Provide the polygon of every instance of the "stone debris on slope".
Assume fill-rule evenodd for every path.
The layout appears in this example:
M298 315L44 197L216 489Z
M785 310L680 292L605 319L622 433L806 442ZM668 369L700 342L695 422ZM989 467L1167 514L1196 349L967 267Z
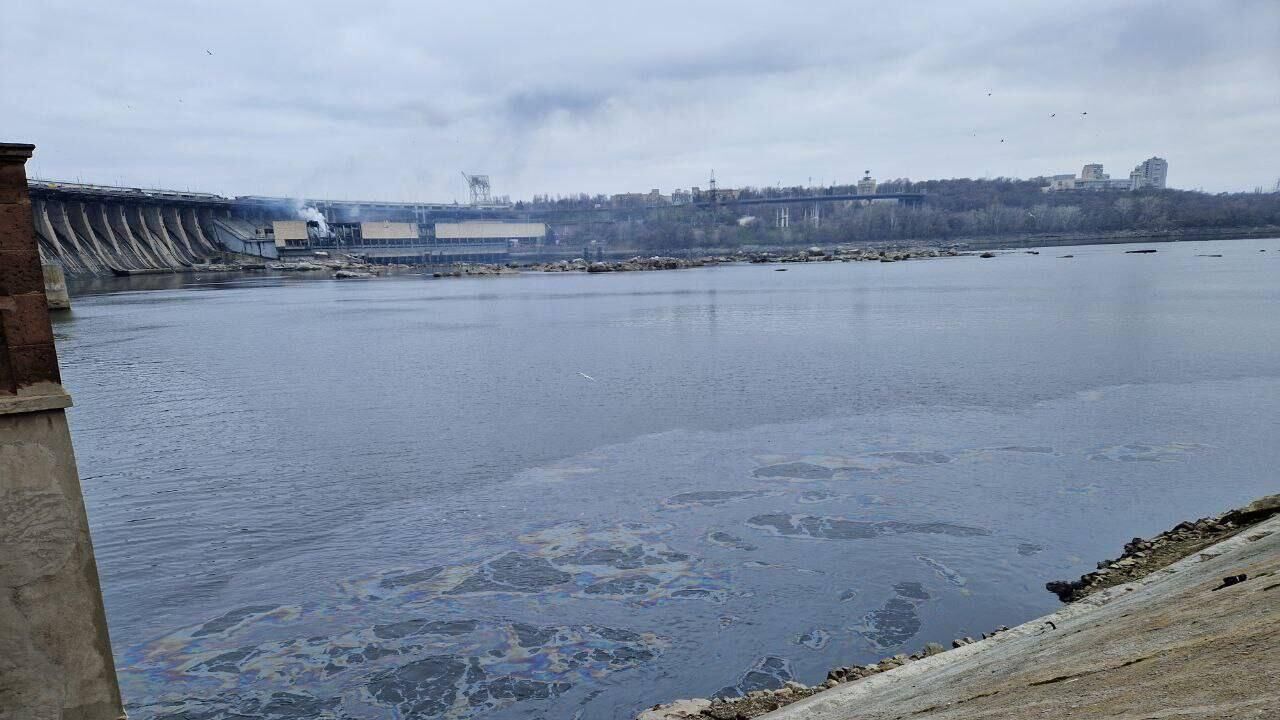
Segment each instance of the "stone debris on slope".
M1048 583L1047 587L1066 601L1074 601L1105 588L1139 579L1243 531L1280 513L1280 495L1271 495L1254 501L1246 506L1215 517L1182 523L1148 541L1137 538L1127 544L1121 559L1099 563L1107 572L1087 574L1078 583ZM843 684L854 682L907 665L915 661L944 653L946 649L938 643L929 643L920 651L911 655L899 654L870 665L838 667L831 670L822 684L813 687L790 681L778 690L756 690L740 698L687 699L655 706L640 714L636 720L691 720L695 718L711 718L715 720L744 720L760 716ZM958 649L980 641L968 636L952 640L952 649ZM1010 629L1002 626L991 633L982 634L984 640Z
M921 659L945 652L945 648L937 643L928 643L922 650L911 654L898 654L867 665L842 666L830 670L825 681L819 685L809 686L793 681L787 681L782 688L751 691L741 698L684 699L650 708L639 715L636 720L689 720L695 718L710 718L714 720L744 720L762 715L844 683L852 682L900 667ZM966 636L952 641L952 647L957 648L977 642L974 638ZM986 639L1010 628L1002 626L989 633L984 633L981 639Z
M1075 581L1056 580L1046 584L1046 589L1055 594L1064 602L1074 602L1100 590L1129 582L1147 575L1233 535L1280 512L1280 494L1259 498L1243 508L1235 509L1217 516L1184 522L1150 539L1134 538L1126 544L1120 558L1098 562L1096 571L1085 574Z

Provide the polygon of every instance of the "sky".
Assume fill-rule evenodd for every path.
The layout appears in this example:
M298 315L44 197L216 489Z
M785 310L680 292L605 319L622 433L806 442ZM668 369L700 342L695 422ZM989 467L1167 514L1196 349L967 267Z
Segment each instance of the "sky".
M1073 172L1099 161L1117 178L1153 154L1169 159L1169 186L1213 192L1272 188L1280 178L1280 2L1273 0L1186 2L1115 0L888 2L590 2L277 2L269 1L9 2L0 31L0 141L36 143L28 173L44 178L244 195L418 201L465 200L464 172L489 175L497 195L610 193L705 186L713 169L721 187L852 183L868 169L876 178L1027 177Z

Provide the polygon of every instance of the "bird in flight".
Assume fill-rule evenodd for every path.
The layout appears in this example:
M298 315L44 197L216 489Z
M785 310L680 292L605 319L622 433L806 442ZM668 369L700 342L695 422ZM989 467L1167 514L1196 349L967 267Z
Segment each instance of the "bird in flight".
M595 378L592 377L580 371L579 370L578 374L589 381L596 382Z
M206 54L210 56L214 55L213 54L211 51L211 50L206 49Z
M1052 113L1051 112L1050 117L1056 117L1056 113Z

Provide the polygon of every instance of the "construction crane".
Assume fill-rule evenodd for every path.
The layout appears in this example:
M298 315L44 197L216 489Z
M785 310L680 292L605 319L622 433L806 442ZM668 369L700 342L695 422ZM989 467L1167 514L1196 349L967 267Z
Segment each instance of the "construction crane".
M469 187L471 205L475 206L491 204L491 189L490 180L488 175L470 175L465 172L461 172Z

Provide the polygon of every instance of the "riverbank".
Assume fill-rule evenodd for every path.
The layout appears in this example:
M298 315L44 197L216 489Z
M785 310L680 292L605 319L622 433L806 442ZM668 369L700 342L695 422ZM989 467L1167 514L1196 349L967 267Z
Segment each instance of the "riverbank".
M687 269L727 264L767 263L848 262L893 262L945 257L970 256L993 257L992 250L1023 250L1032 248L1139 243L1164 243L1188 241L1280 237L1280 226L1237 230L1188 230L1159 233L1143 232L1123 232L1099 234L1047 234L1016 236L961 238L942 244L926 242L855 246L844 244L830 246L697 249L680 256L661 255L602 258L592 260L580 257L555 260L539 260L530 256L505 263L464 263L446 267L414 265L368 265L353 258L266 264L265 269L279 272L352 270L377 274L421 273L436 278L514 275L523 272L561 273L578 272L593 274ZM227 267L218 269L236 270L247 268Z
M595 260L579 257L547 259L545 255L515 255L506 263L464 263L449 265L372 264L359 257L336 254L331 257L286 261L272 261L228 253L218 262L173 269L121 272L132 277L227 275L239 273L282 273L317 279L358 279L384 275L417 274L440 278L512 275L522 272L563 272L608 273L686 269L726 264L757 263L849 262L867 261L885 262L970 255L992 256L990 250L1017 250L1033 248L1136 243L1161 243L1204 240L1280 238L1280 226L1234 230L1191 230L1160 233L1054 234L965 238L943 241L904 243L886 243L857 247L846 245L797 247L785 246L692 249L681 255L627 256L616 251ZM93 281L80 277L70 279L79 288Z
M692 257L636 256L620 260L589 260L581 258L548 262L460 263L444 267L435 265L371 264L353 256L336 255L330 258L259 263L240 261L192 266L178 271L137 272L133 275L170 275L178 272L194 274L260 271L294 274L304 277L343 279L369 278L386 274L420 273L435 278L481 277L511 275L523 272L559 273L564 272L609 273L675 270L738 263L782 263L874 261L887 262L961 255L957 250L914 246L906 249L860 248L838 245L829 249L815 246L783 252L767 251L701 255Z
M642 712L637 720L741 719L758 717L845 720L915 716L931 718L1152 717L1162 710L1179 709L1178 717L1266 717L1280 697L1280 660L1273 651L1280 641L1280 604L1273 595L1280 587L1280 495L1272 495L1220 515L1182 523L1148 540L1133 538L1119 558L1099 563L1099 570L1074 582L1052 581L1045 586L1069 604L1062 610L1011 629L1002 627L980 639L956 638L950 651L933 642L912 655L896 655L871 665L834 668L820 686L787 683L780 689L755 691L742 698L681 700Z
M1196 228L1162 231L1146 231L1128 230L1100 232L1066 232L989 235L970 235L885 241L852 241L836 243L836 247L856 245L889 253L908 251L912 248L953 249L961 251L978 251L992 249L1019 249L1047 247L1217 240L1280 238L1280 225L1228 228ZM809 246L800 244L734 246L703 246L667 249L663 251L685 257L736 256L768 254L781 257L795 255ZM574 251L568 250L558 257L551 256L551 248L537 251L523 250L512 252L511 261L526 265L572 260ZM623 246L605 250L604 261L618 261L644 252L642 248Z
M1145 231L1121 231L1102 233L1060 233L960 238L950 242L970 250L1009 249L1138 243L1157 243L1214 240L1275 238L1280 237L1280 226L1264 226L1244 228L1194 228L1159 232Z
M551 262L519 264L467 264L433 272L432 277L459 277L505 275L522 272L560 273L564 272L607 273L660 271L705 267L724 264L769 263L848 262L894 262L907 260L957 256L963 254L957 250L925 247L913 247L904 249L862 248L839 246L827 249L816 245L787 253L761 252L742 252L724 255L703 255L692 257L651 256L647 257L638 256L616 261L591 261L581 258Z

